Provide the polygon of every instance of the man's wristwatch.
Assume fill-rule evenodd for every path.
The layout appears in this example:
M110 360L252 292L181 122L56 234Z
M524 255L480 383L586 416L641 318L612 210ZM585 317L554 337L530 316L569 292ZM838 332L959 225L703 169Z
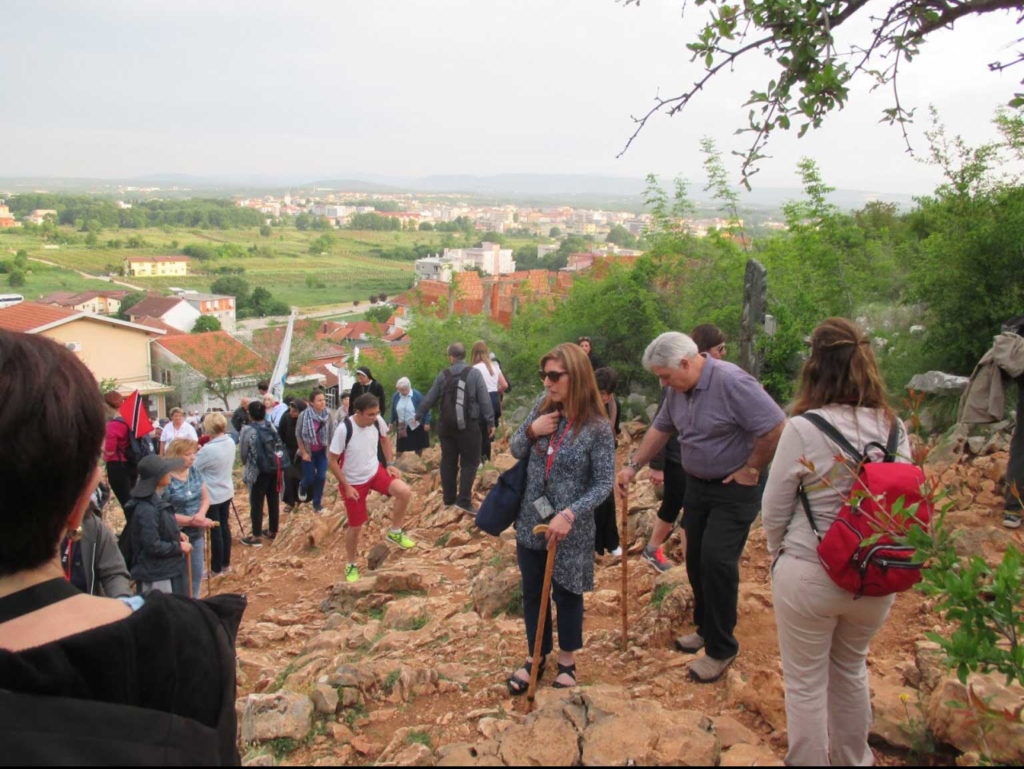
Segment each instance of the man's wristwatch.
M627 461L626 465L638 472L641 468L641 465L639 465L631 458Z

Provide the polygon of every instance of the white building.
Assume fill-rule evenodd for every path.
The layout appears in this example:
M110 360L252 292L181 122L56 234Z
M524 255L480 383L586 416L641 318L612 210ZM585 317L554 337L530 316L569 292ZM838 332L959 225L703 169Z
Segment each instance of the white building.
M512 249L502 249L499 244L484 242L480 248L445 249L442 260L452 265L453 270L460 271L467 269L480 268L485 275L509 274L515 271L515 264Z

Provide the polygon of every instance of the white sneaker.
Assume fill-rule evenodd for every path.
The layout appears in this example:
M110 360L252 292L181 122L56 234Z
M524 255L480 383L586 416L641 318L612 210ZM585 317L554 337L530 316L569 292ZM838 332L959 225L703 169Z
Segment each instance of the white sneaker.
M614 557L622 557L623 553L623 551L621 547L619 547L612 551L611 551L610 555Z

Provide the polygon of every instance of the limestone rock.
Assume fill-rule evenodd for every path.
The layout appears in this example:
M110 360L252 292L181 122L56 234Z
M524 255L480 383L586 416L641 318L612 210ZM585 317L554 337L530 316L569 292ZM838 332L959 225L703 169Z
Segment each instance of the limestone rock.
M784 762L778 759L768 746L760 745L739 744L722 753L721 760L719 766L724 767L784 766Z
M395 464L404 473L408 473L414 475L425 475L428 471L427 465L422 458L418 456L413 452L404 452L399 457Z
M939 645L930 641L917 641L915 645L915 659L917 668L920 672L920 684L922 692L931 693L945 676L945 670L943 653Z
M568 767L575 766L580 760L579 736L575 728L559 714L541 711L528 718L524 724L511 727L503 735L499 752L500 759L508 766L559 766Z
M472 583L472 593L475 610L479 616L488 619L506 612L515 595L521 590L521 578L518 568L512 567L500 572L491 567L485 567Z
M401 571L386 571L377 573L375 589L377 592L391 594L411 592L420 592L424 590L426 582L423 572L412 570L407 566Z
M734 746L743 744L748 745L757 745L761 742L758 736L730 716L717 716L712 719L716 736L719 738L722 748L726 750Z
M503 767L505 763L497 756L498 742L489 742L473 746L466 744L456 744L447 746L439 750L439 759L436 765L440 767L460 767L465 766L488 767Z
M929 726L935 738L964 752L986 753L992 762L1014 765L1024 764L1024 723L1021 723L1019 714L1024 707L1024 689L1018 685L1006 687L998 676L974 674L969 677L968 683L977 698L984 702L994 711L1018 714L1017 719L1005 718L1000 715L985 720L986 727L991 727L985 736L984 746L980 738L979 715L972 712L967 705L969 697L967 688L956 677L947 677L940 682L931 697L928 716ZM953 702L966 704L962 710L949 706Z
M497 484L500 473L495 469L487 469L479 474L478 479L478 486L481 491L488 491L494 487Z
M759 669L751 672L746 681L736 670L731 669L728 674L728 694L734 704L741 705L747 709L761 714L773 729L780 732L786 729L786 718L784 696L784 687L781 675L771 670Z
M871 682L873 721L869 735L872 741L879 740L895 748L908 749L913 748L913 739L908 721L908 711L911 719L924 720L924 716L919 710L917 693L904 686L897 680L886 678L873 678Z
M377 543L370 551L367 557L368 565L370 572L378 571L385 563L392 551L386 543Z
M253 758L247 760L243 760L242 767L272 767L276 765L274 757L272 754L255 755Z
M907 385L907 389L921 393L936 394L947 394L963 393L970 381L967 377L958 376L936 371L931 371L924 374L915 375Z
M328 723L326 729L327 735L333 740L340 745L345 745L350 743L355 736L350 728L342 724L334 723Z
M435 766L436 761L432 752L429 748L421 744L413 744L400 752L394 757L393 762L396 766L425 767L431 767Z
M339 706L339 696L336 689L324 684L318 684L313 691L311 698L314 707L318 713L329 715L334 715Z
M384 626L393 630L409 630L418 629L429 620L427 599L417 597L413 597L392 602L388 604L384 619Z
M356 609L358 603L376 591L376 582L374 578L365 578L356 583L338 582L331 589L329 596L321 603L320 610L325 613L337 612L346 615L352 614Z
M314 708L309 697L288 691L283 691L273 694L251 694L236 703L236 710L240 711L239 722L241 743L259 743L281 738L300 740L304 739L309 731Z

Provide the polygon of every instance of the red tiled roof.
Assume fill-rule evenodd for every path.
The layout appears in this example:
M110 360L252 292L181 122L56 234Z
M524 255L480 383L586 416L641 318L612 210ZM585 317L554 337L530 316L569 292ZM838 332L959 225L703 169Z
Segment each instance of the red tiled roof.
M58 291L37 300L42 304L53 305L53 304L62 305L68 303L68 301L77 295L76 292L66 291Z
M186 300L176 297L154 297L150 296L143 299L139 302L128 309L128 315L133 318L146 316L159 319Z
M130 263L164 262L186 262L190 261L189 257L183 256L154 256L152 257L127 257L126 261Z
M173 354L205 377L214 378L229 376L242 376L263 374L273 367L253 351L224 331L195 334L184 334L160 339L154 342Z
M169 325L158 319L148 316L134 317L133 322L139 325L143 325L152 328L165 331L168 336L186 333L179 329Z
M0 310L0 329L16 332L22 332L27 333L59 321L82 314L77 311L35 302L26 301Z

